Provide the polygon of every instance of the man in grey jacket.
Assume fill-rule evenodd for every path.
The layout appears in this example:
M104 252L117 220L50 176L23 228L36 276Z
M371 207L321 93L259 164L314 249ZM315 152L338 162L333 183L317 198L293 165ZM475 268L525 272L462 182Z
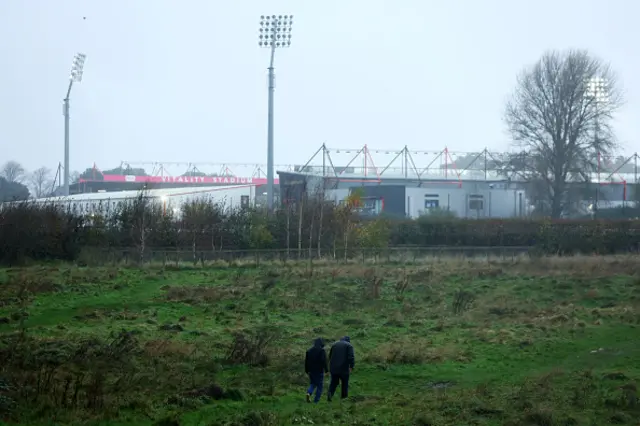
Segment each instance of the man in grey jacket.
M350 342L349 336L345 336L339 341L334 343L330 350L329 359L331 379L327 397L329 402L331 401L339 382L341 385L341 399L348 398L348 391L349 377L355 365L355 358L354 349Z

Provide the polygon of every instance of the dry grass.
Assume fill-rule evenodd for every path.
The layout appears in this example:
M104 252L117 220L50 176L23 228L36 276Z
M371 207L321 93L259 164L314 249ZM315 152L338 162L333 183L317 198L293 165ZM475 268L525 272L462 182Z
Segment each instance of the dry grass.
M160 339L156 340L149 340L144 345L144 351L147 356L152 357L176 357L174 356L183 357L190 357L195 353L196 349L195 345L184 342L180 342L164 339Z
M384 343L371 350L363 355L366 362L376 363L397 364L415 364L438 363L448 361L452 361L464 363L469 362L471 355L453 343L448 345L434 345L432 340L421 338L411 338L404 336L400 338Z
M234 287L212 286L166 286L161 289L165 290L165 300L173 302L180 302L189 304L212 303L227 299L240 299L243 295L243 290Z

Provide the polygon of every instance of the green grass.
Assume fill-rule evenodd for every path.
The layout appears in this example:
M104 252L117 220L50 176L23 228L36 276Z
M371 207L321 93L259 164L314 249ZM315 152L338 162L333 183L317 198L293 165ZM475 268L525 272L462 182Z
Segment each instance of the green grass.
M21 424L152 425L278 425L282 424L349 425L575 425L636 424L640 409L635 382L640 378L640 342L640 279L634 275L640 264L634 257L521 260L505 263L456 260L424 264L364 266L320 264L310 270L308 265L225 266L202 268L82 268L60 265L0 270L0 374L0 417ZM303 401L307 381L303 369L304 353L316 336L332 341L349 334L357 354L349 400L309 405ZM257 355L252 362L228 356L234 346ZM215 384L224 390L221 399L209 398L202 389ZM163 331L163 325L180 326L182 331Z

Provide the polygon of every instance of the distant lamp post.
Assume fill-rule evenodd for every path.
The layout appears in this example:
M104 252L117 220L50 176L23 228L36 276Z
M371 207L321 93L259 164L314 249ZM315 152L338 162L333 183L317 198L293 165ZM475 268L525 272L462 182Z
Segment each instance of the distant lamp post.
M269 211L273 211L274 197L274 97L275 85L274 62L275 52L276 48L280 48L289 47L291 44L293 15L264 15L260 17L259 42L259 47L270 48L270 64L268 68L268 142L267 165L267 206Z
M69 194L70 173L69 148L69 112L70 106L69 104L71 91L74 83L80 83L82 80L84 64L86 59L86 55L81 53L77 53L74 58L71 69L68 88L66 95L63 101L63 113L65 121L64 126L64 168L63 195L68 196Z
M594 144L596 149L597 161L597 182L595 198L595 202L592 209L595 218L597 216L599 205L600 172L600 138L599 115L600 107L607 104L609 101L609 93L607 80L601 77L592 77L587 82L586 95L594 104L596 115L595 113Z

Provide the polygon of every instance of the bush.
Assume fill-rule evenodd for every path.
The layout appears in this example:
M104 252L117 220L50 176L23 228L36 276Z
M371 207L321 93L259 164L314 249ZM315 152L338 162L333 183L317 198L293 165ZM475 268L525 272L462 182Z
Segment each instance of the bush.
M83 216L63 210L53 205L24 202L2 205L0 212L0 264L13 265L29 261L57 260L78 261L81 253L96 253L98 262L122 254L122 250L134 250L138 260L143 261L149 251L192 251L190 259L196 262L204 259L204 252L237 250L236 256L244 257L250 249L277 249L288 252L299 247L310 256L333 255L337 257L355 255L355 247L381 252L388 246L440 247L531 247L536 254L608 254L637 251L640 243L640 220L595 220L587 219L565 220L511 219L459 219L440 214L423 216L415 220L386 218L373 220L359 218L338 207L325 203L321 208L318 201L309 200L300 208L285 209L272 216L261 210L243 209L230 210L209 200L197 200L183 206L183 213L167 212L141 194L137 199L119 206L106 217L98 215ZM356 238L344 239L345 232L354 234ZM298 223L314 225L299 228Z

